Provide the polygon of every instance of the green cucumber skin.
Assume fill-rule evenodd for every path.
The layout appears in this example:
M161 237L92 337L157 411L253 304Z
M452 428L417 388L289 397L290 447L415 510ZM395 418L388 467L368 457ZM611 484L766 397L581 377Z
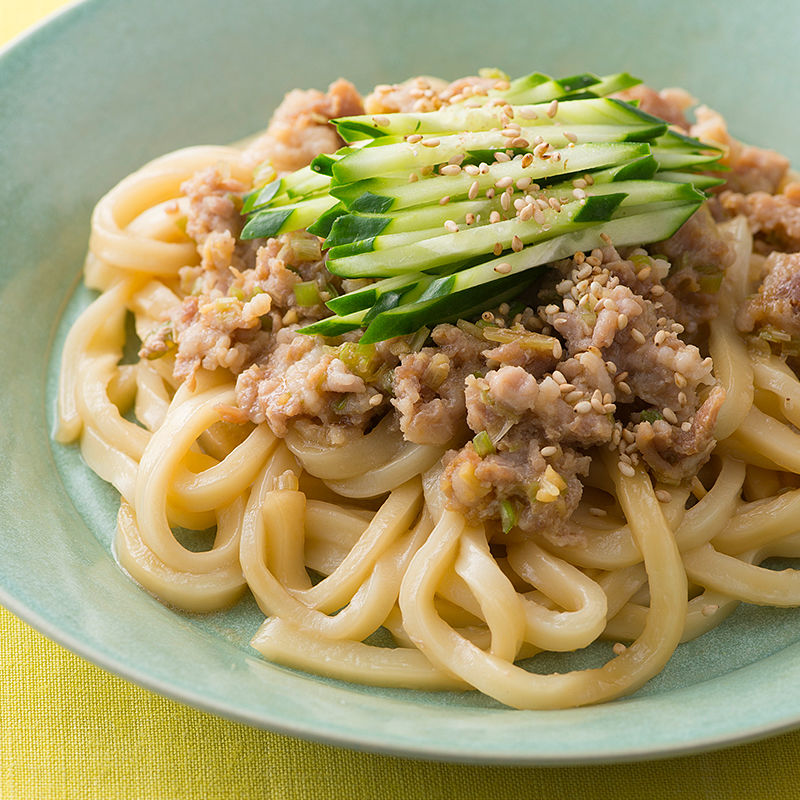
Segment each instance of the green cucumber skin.
M341 135L358 127L359 133L373 136L407 136L413 134L451 134L465 131L486 132L501 128L504 111L498 107L484 107L472 108L455 105L433 112L403 112L387 116L388 124L377 124L375 116L366 115L337 119L335 123ZM565 101L560 103L554 116L549 116L547 103L524 106L512 106L513 121L525 128L551 127L558 124L568 126L594 124L642 125L642 118L631 105L614 102L606 97L591 100ZM652 119L648 123L666 129L666 124L661 120ZM529 111L535 113L537 117L523 116Z
M651 153L647 143L609 143L605 144L578 145L558 151L562 160L536 159L528 168L523 168L519 160L490 164L486 173L472 176L463 172L459 175L434 177L414 183L387 185L387 181L377 178L368 179L332 188L331 193L354 210L381 213L439 202L444 196L454 200L465 199L473 183L477 181L479 193L491 189L499 178L510 177L515 181L522 177L529 177L533 180L556 177L561 177L594 169L615 166Z
M293 205L266 209L255 213L248 221L242 230L241 239L265 238L283 233L306 228L318 219L320 215L336 204L336 200L327 194L320 197L302 201Z

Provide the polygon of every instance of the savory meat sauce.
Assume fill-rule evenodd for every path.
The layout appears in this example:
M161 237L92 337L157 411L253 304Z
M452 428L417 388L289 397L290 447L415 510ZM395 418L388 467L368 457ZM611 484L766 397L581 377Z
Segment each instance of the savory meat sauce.
M358 345L358 331L329 340L296 332L300 326L327 316L326 299L363 284L327 273L321 239L302 230L267 240L241 241L241 196L250 188L214 168L197 175L183 187L189 202L185 233L197 242L200 264L182 269L179 282L186 295L178 311L143 342L141 354L152 358L174 348L176 378L190 381L198 368L225 368L237 375L237 407L227 412L231 422L265 422L281 437L293 423L322 425L327 442L335 446L363 433L388 414L408 441L447 446L442 485L450 506L470 520L558 537L582 496L582 482L599 447L615 453L624 474L643 461L659 483L672 486L696 474L714 449L714 423L724 398L705 348L706 324L717 312L716 290L734 255L715 222L742 213L767 250L782 249L762 261L763 285L739 320L744 330L767 326L800 332L800 210L800 186L786 182L787 162L778 154L733 142L718 115L701 107L696 125L690 126L684 114L692 99L679 89L659 92L640 86L625 95L681 130L726 147L726 183L672 238L653 245L615 249L613 244L560 261L518 302L486 310L481 318L371 345ZM433 110L497 84L496 79L466 78L451 84L419 77L396 86L380 86L362 101L352 84L339 80L325 93L292 91L275 113L269 128L242 155L253 167L267 158L279 173L300 168L321 152L332 152L343 144L328 120L348 114ZM312 304L298 302L298 285L314 285Z

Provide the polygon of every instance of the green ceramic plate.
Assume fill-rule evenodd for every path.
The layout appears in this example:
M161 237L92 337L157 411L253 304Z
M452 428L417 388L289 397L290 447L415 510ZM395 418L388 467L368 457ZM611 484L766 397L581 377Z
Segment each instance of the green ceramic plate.
M0 397L0 520L0 601L52 638L114 673L181 701L245 723L351 747L438 759L527 763L562 763L635 759L718 746L800 725L800 611L744 608L715 632L681 648L663 673L634 697L600 707L556 712L517 712L471 694L423 693L365 688L309 676L265 663L246 643L260 616L248 602L230 613L201 618L173 613L153 600L120 573L109 551L117 498L87 470L74 448L54 446L50 438L58 354L66 327L89 298L77 285L92 204L116 181L148 159L184 144L230 142L263 125L284 92L295 86L322 86L342 74L363 88L421 73L455 77L484 65L499 65L510 73L630 70L657 86L682 85L726 113L739 137L780 148L800 164L800 97L787 65L800 46L800 6L791 1L762 3L757 14L746 3L717 4L672 0L667 4L565 0L486 3L444 1L300 0L233 4L234 14L213 0L96 0L71 7L0 55L0 345L4 377ZM591 650L584 661L603 659L606 653Z

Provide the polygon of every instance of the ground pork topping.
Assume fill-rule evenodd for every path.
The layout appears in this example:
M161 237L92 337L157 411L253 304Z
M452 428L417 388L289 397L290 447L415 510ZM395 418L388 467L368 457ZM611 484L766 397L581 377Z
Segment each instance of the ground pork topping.
M800 337L800 252L789 254L774 252L764 262L764 277L756 295L750 298L737 317L737 324L741 331L761 330L766 336L780 342L783 337L788 341L793 337Z
M628 102L638 102L639 108L647 113L657 116L673 125L685 130L690 127L685 115L686 111L697 102L684 89L672 88L657 91L643 84L640 84L614 95Z
M775 195L761 191L745 194L729 191L723 192L719 197L719 202L723 210L731 216L744 215L747 219L751 231L756 238L756 248L766 254L775 249L790 252L800 251L800 183L789 183L783 193Z
M288 93L274 113L266 132L252 143L244 153L245 162L254 165L269 160L276 171L280 173L293 171L307 165L319 154L334 152L344 144L329 121L339 117L357 115L365 113L360 95L350 82L340 79L331 84L326 94L316 90L294 90Z

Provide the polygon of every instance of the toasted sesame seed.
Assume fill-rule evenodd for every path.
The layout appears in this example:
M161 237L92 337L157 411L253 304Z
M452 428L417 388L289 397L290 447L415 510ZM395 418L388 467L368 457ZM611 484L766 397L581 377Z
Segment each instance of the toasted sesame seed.
M572 181L572 185L576 188L584 188L588 185L586 180L583 178L577 178Z
M450 196L444 196L439 200L439 204L442 205L446 205L450 200Z
M624 381L619 381L617 385L617 389L625 394L632 394L632 391L628 384Z
M523 137L517 137L510 142L511 147L523 149L529 147L529 141Z
M563 351L561 343L557 339L553 345L553 349L552 351L553 355L556 359L560 359Z
M570 392L565 395L564 400L570 404L575 403L583 397L584 393L580 390L575 390Z
M522 168L527 168L532 164L533 160L533 155L530 153L526 153L521 160L521 164Z
M484 321L489 322L494 322L495 318L493 313L490 311L484 311L481 315L481 317Z
M550 104L546 110L547 117L553 118L556 114L558 109L558 100L553 100Z
M574 411L581 415L588 414L592 409L592 405L590 401L583 400L579 402L574 406Z
M493 199L495 196L495 189L493 188L489 188L485 193L485 197L489 199Z
M564 138L568 140L570 142L574 143L577 141L577 137L574 133L565 131L563 133Z
M662 415L666 421L667 421L671 424L677 424L677 417L672 409L668 407L664 407L662 410Z
M546 142L542 142L535 146L533 150L533 155L540 158L544 157L544 155L549 148L549 144Z
M635 474L635 469L629 464L619 461L618 466L620 472L627 477L633 477Z
M440 174L448 176L457 175L461 172L461 166L454 164L449 164L440 168Z
M440 139L436 138L432 138L430 139L426 139L420 142L422 146L429 147L436 147L440 145Z
M495 256L499 256L503 252L504 248L501 242L496 242L493 247L493 253Z
M532 180L529 176L524 176L519 178L516 183L516 187L520 190L525 191L530 185Z
M458 225L452 220L446 220L444 223L444 227L450 232L454 233L459 231Z
M494 152L494 157L495 161L500 163L507 162L511 160L509 156L505 152L501 151Z
M524 246L522 240L515 234L512 239L511 247L514 252L518 252L522 250Z
M502 262L494 267L494 271L500 274L509 274L512 270L512 265L506 262Z
M500 131L501 135L506 138L512 139L518 136L520 131L519 126L513 126L511 127L507 127Z
M616 656L620 656L626 652L628 648L622 642L617 642L613 645L612 649Z
M575 390L575 385L568 383L563 383L565 384L560 384L559 389L561 393L565 395L569 394Z
M594 410L600 414L606 413L605 410L604 405L601 400L594 396L591 401L591 405Z
M671 325L671 329L674 333L679 334L683 333L685 329L684 326L679 323L674 323Z
M481 174L487 174L489 171L489 165L485 162L481 162L479 165L479 170Z
M607 234L607 233L603 232L600 234L600 238L609 245L612 243L611 237Z
M414 144L420 142L423 137L419 134L411 134L406 137L406 141L410 144Z
M525 206L520 210L518 214L520 221L527 221L531 219L533 215L534 211L533 206L529 204Z
M557 305L551 303L546 306L544 310L546 314L550 316L559 313L560 309Z
M477 199L476 198L480 189L479 181L475 180L471 185L468 191L468 198L471 200Z
M535 209L533 212L533 218L538 224L543 225L546 219L541 209Z
M548 201L549 206L557 212L561 212L561 205L558 199L554 197L550 197Z
M563 304L564 310L570 313L575 311L576 305L574 301L570 298L565 298Z
M464 172L472 176L479 175L479 169L475 164L470 164L463 168Z
M663 295L666 291L664 287L659 284L655 284L650 290L650 293L654 296L658 297Z
M644 335L638 329L634 328L631 332L632 338L640 345L644 344L646 340Z
M518 109L519 116L525 119L537 119L538 115L534 108L530 106L525 106Z
M416 182L419 180L419 176L415 173L410 173L408 179L408 183L411 183Z
M474 224L475 220L475 215L470 212L465 215L465 224L470 225Z
M656 332L654 336L654 342L658 347L664 342L668 335L667 331L662 329Z
M557 454L558 448L552 445L542 448L540 452L542 456L546 458L551 457Z
M489 214L489 222L493 224L501 221L501 216L499 212L494 210Z

